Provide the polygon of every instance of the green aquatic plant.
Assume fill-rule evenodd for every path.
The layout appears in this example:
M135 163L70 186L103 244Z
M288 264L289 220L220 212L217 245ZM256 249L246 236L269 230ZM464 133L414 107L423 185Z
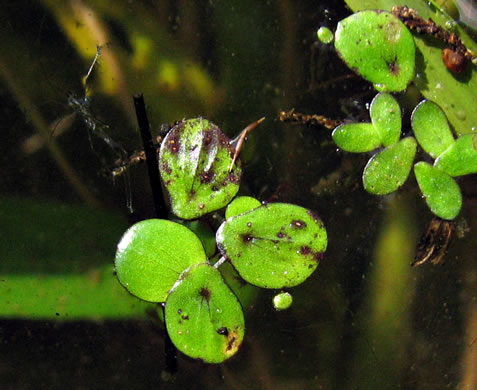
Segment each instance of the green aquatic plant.
M385 127L392 136L387 138L388 146L378 152L370 158L364 170L363 177L364 188L372 194L383 195L393 192L403 185L409 175L416 154L417 144L435 160L434 165L423 162L419 162L414 165L414 171L418 185L431 211L440 218L452 220L459 214L462 204L462 197L459 187L453 177L477 172L477 152L474 141L475 135L466 135L455 140L450 130L444 113L435 103L425 100L418 104L411 115L411 126L415 137L406 137L400 140L395 140L395 134L400 135L400 107L391 95L380 93L373 99L370 109L371 123L353 123L338 126L333 133L333 138L339 147L350 152L368 152L386 144L376 127L377 123L386 123ZM377 105L373 102L386 100L388 104ZM377 114L381 121L374 121Z
M475 134L464 135L455 139L449 126L445 113L437 104L429 100L424 100L416 106L411 115L411 126L415 137L408 137L401 139L401 109L399 104L391 94L382 92L377 94L371 103L369 111L371 122L341 124L335 128L332 134L333 139L340 148L349 152L360 153L378 150L367 163L363 175L364 188L372 194L383 195L391 193L403 185L410 173L416 153L418 145L435 160L433 165L420 161L414 165L414 171L418 185L431 211L437 216L451 221L459 214L462 204L462 196L458 185L452 177L477 173L477 140ZM414 77L415 67L415 53L414 40L410 31L395 15L384 11L360 11L339 22L335 35L335 48L342 59L350 68L372 83L378 91L389 91L396 92L405 90Z
M353 14L339 22L335 34L335 47L338 54L348 66L373 84L378 91L403 91L414 77L415 73L415 45L412 35L403 23L389 12L369 10Z
M159 155L159 168L163 184L168 194L172 212L181 219L194 219L223 207L232 200L239 188L239 184L242 171L239 162L232 165L234 148L229 140L217 126L207 120L199 118L180 121L172 127L163 140Z
M142 300L160 303L165 307L164 318L166 329L175 347L189 356L211 363L219 363L234 355L241 345L245 331L244 317L241 304L244 300L243 290L237 280L259 287L275 289L295 286L304 282L317 267L327 246L327 235L323 223L312 211L295 205L280 203L263 204L253 197L239 197L231 201L238 190L241 171L239 160L235 161L238 153L232 142L212 122L199 118L179 122L172 127L160 146L158 163L163 186L166 190L171 212L181 219L192 219L222 208L230 203L225 212L225 219L216 232L213 249L209 230L203 228L198 221L151 219L138 222L127 230L118 244L115 260L116 273L119 281L130 293ZM214 256L217 246L222 257ZM285 308L286 303L278 305Z

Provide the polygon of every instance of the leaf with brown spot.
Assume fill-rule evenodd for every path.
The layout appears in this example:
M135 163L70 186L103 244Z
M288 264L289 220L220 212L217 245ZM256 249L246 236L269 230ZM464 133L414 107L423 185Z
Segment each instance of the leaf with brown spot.
M217 231L216 240L221 253L229 259L242 278L249 283L263 288L279 288L296 286L308 278L316 268L327 246L327 234L322 222L315 214L304 208L290 204L278 203L272 203L255 208L247 212L228 218Z
M197 264L185 271L168 296L165 309L165 320L167 329L172 341L178 350L193 358L197 358L209 363L220 363L232 356L237 352L242 342L245 330L243 312L240 304L237 298L225 283L219 271L215 268L207 264ZM182 320L185 315L189 318L186 322Z
M168 195L172 213L183 219L196 219L203 215L224 207L231 201L238 191L242 171L238 160L234 165L233 169L229 172L234 152L229 139L217 126L207 120L200 118L179 121L171 129L162 142L159 155L159 163L161 178Z

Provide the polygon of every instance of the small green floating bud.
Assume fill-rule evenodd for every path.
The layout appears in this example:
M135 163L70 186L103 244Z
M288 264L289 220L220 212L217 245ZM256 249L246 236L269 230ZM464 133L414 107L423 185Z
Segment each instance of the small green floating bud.
M334 38L334 34L333 33L329 28L325 27L320 27L317 32L317 36L320 41L325 44L328 44L332 42Z
M291 305L293 301L293 299L292 295L287 292L282 292L273 297L273 302L274 308L278 311L284 310L288 309Z

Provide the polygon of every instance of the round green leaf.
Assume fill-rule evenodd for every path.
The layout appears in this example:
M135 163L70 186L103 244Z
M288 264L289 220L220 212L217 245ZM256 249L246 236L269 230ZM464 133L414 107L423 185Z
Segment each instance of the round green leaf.
M185 271L178 282L171 291L167 299L165 309L165 319L167 330L172 341L178 350L193 358L197 358L209 363L220 363L236 353L243 339L245 329L242 309L236 297L224 282L219 271L209 264L198 264Z
M201 243L197 236L186 227L171 221L158 219L152 219L139 222L128 229L121 239L118 245L115 260L115 265L117 276L121 284L132 294L143 300L154 302L164 302L170 290L182 272L193 264L206 262L207 260Z
M434 214L443 219L452 220L459 214L462 204L462 195L459 187L452 177L439 169L424 162L417 162L414 167L416 179L421 190L429 207Z
M370 106L370 115L372 124L380 135L381 141L384 146L389 146L399 141L401 130L401 111L398 103L393 96L387 93L379 93L374 98Z
M257 199L252 197L246 196L242 196L236 198L227 206L225 214L225 218L227 219L233 216L235 216L243 213L253 209L257 207L261 206L261 202Z
M323 224L319 218L311 211L295 205L280 203L274 203L261 206L250 211L231 218L225 221L217 232L217 242L219 249L223 255L230 259L242 278L251 284L266 288L278 288L296 286L308 278L316 268L323 255L327 245L327 235Z
M199 220L188 221L179 219L174 221L190 229L194 233L195 233L200 240L205 251L207 258L211 257L215 254L217 250L215 238L215 232L211 228L205 221Z
M371 10L356 13L339 22L335 35L335 46L338 53L349 67L374 84L375 88L380 91L400 91L405 90L409 82L414 78L415 70L415 44L411 34L401 21L388 12Z
M416 141L411 137L407 137L374 155L368 162L364 170L363 177L364 188L370 193L378 195L384 195L392 192L398 189L406 180L409 174L416 151Z
M329 28L325 27L320 27L317 32L317 36L319 40L323 43L328 44L332 42L334 38L334 34L333 33Z
M235 149L231 146L230 141L217 126L205 119L199 118L180 121L168 132L161 145L159 157L159 167L163 184L168 193L172 211L175 215L183 219L193 219L226 206L232 199L238 191L241 172L240 164L237 160L230 171L232 160Z
M226 283L232 291L236 296L244 309L248 308L252 303L255 299L259 292L259 288L248 283L240 277L237 271L228 260L218 267L222 276Z
M346 151L358 153L372 151L381 145L381 138L379 133L371 123L351 123L341 125L335 128L332 134L333 139L337 145L337 146Z
M282 292L273 297L273 302L274 308L279 311L282 310L288 309L291 305L293 301L293 299L292 295L287 292Z
M434 164L435 167L440 169L448 174L452 176L459 176L468 174L477 173L477 151L475 147L477 143L477 135L473 134L469 134L460 137L445 151L438 157Z
M431 101L427 100L424 100L416 106L411 116L411 125L415 136L420 145L431 157L436 158L454 143L454 138L449 127L446 116L439 106Z

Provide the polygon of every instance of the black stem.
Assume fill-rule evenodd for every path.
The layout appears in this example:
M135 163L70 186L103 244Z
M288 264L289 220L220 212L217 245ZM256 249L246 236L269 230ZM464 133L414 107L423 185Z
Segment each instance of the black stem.
M167 209L163 199L162 188L160 183L159 168L156 151L152 138L143 95L140 94L133 97L137 119L140 131L147 163L149 179L157 218L161 218L163 219L167 218Z
M140 131L147 163L149 180L152 192L155 210L157 218L165 219L167 216L167 209L163 199L162 188L160 183L159 168L156 151L152 138L143 95L140 94L133 97L137 119ZM165 364L165 371L173 375L177 372L177 361L176 350L166 329L164 342ZM165 318L165 307L161 304L163 318Z

